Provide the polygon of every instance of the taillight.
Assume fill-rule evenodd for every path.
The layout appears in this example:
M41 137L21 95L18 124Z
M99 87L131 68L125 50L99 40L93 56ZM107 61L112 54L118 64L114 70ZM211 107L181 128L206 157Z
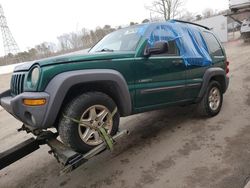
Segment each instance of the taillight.
M230 65L229 61L226 61L226 74L230 73L229 72L229 63Z

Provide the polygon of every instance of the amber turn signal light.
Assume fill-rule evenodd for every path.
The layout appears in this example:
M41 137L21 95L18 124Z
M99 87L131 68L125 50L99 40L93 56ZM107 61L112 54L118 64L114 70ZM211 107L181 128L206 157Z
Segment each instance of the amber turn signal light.
M46 104L46 99L24 99L23 102L24 105L31 106L40 106Z

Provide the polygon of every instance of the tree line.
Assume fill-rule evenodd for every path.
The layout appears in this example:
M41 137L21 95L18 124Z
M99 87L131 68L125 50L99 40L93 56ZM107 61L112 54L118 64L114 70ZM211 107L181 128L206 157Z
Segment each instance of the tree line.
M89 30L85 28L82 28L81 31L68 33L63 34L57 37L58 42L58 46L54 43L48 42L44 42L26 51L20 52L16 54L9 54L0 58L0 66L3 65L14 64L14 63L31 61L35 60L49 57L63 54L83 49L86 49L91 47L104 37L106 35L112 32L121 27L115 28L114 28L109 25L105 25L104 27L98 27L94 30Z
M66 33L61 35L57 37L58 45L54 43L48 42L44 42L26 51L20 52L17 54L9 54L3 57L0 57L0 66L3 65L29 61L45 58L83 49L86 49L91 47L109 33L121 28L121 26L114 28L109 25L105 25L104 27L98 27L94 30L88 30L87 28L83 28L77 32ZM142 23L150 22L155 21L159 21L173 19L178 19L186 21L195 21L210 17L216 15L225 13L225 11L219 12L212 9L206 9L200 14L196 14L183 9L184 0L155 0L151 5L146 7L150 12L150 18L142 21ZM128 25L134 25L139 23L133 22ZM155 14L153 17L151 13Z

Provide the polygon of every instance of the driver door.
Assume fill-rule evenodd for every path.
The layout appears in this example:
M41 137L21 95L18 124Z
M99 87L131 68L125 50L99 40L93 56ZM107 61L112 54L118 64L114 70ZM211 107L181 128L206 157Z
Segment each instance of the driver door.
M169 104L177 103L185 99L186 70L186 67L182 58L179 54L175 41L169 41L169 48L168 52L161 54L154 55L152 54L149 58L145 57L136 60L135 64L136 76L135 86L136 90L136 98L135 102L136 104L136 108L147 108Z

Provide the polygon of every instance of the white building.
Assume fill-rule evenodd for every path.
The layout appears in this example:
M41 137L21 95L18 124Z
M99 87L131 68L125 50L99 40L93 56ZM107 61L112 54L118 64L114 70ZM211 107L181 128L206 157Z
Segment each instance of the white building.
M232 11L235 10L235 11L238 10L243 9L250 8L250 0L229 0L229 7Z
M221 41L222 42L227 42L228 40L228 36L227 21L227 17L226 17L222 15L217 15L219 16L215 16L208 18L197 21L195 21L195 23L206 26L212 30L218 37Z

